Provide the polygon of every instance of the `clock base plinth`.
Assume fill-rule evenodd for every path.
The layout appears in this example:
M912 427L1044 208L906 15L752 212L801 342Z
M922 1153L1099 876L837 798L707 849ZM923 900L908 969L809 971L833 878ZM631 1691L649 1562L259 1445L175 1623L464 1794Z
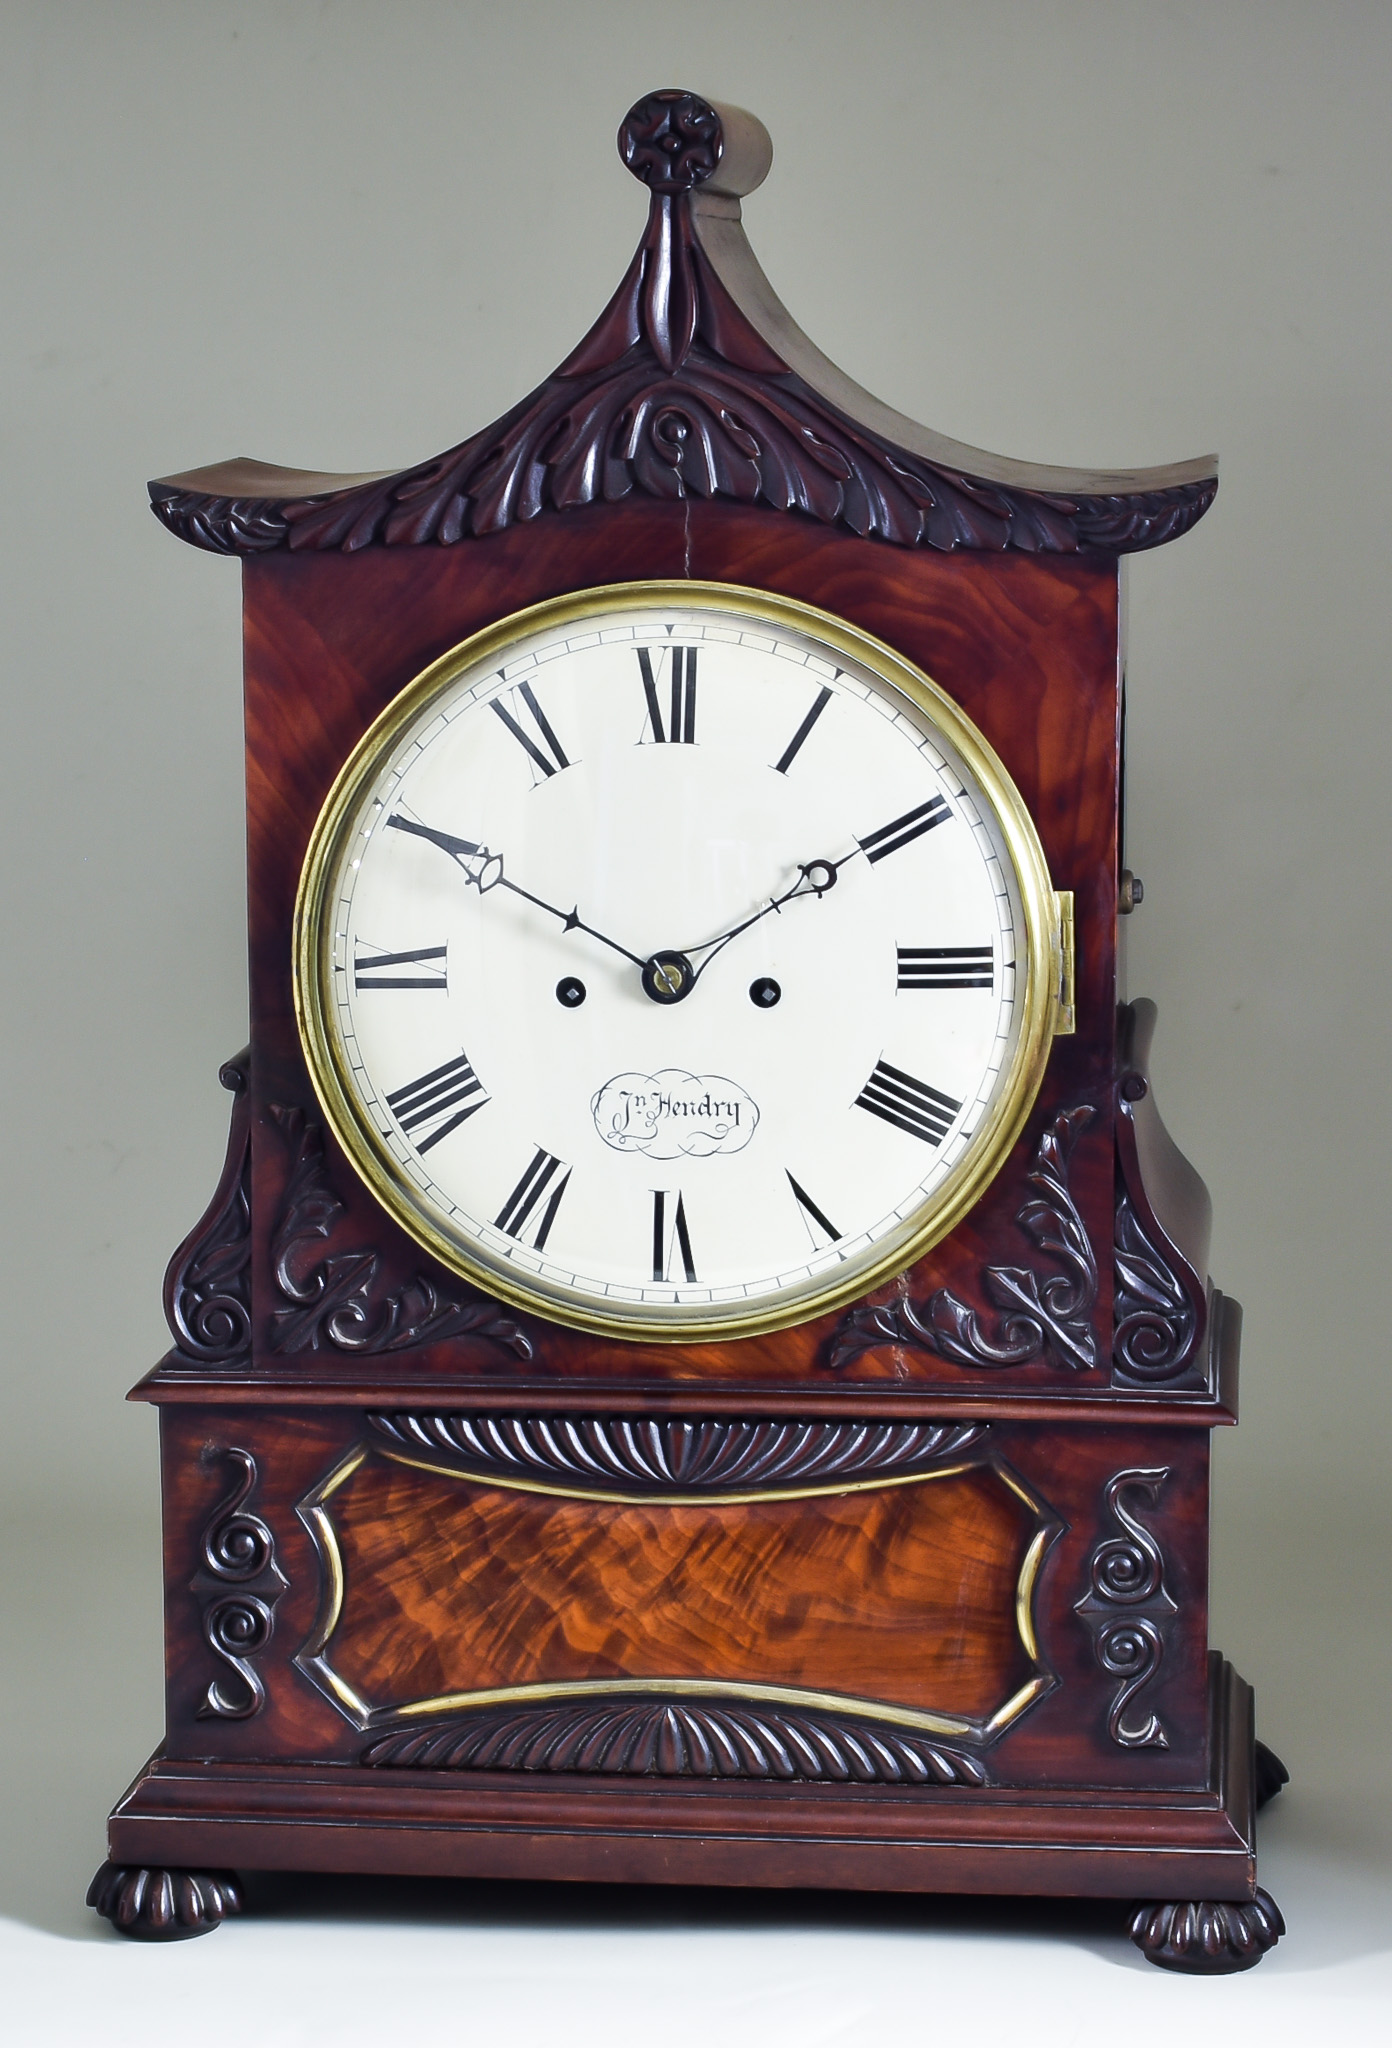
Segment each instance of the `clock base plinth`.
M218 1866L234 1858L245 1869L361 1874L1204 1901L1192 1908L1151 1904L1138 1908L1133 1938L1164 1968L1217 1970L1249 1967L1281 1933L1280 1915L1257 1888L1252 1824L1257 1792L1250 1690L1228 1664L1214 1658L1213 1780L1205 1789L1070 1789L1003 1785L907 1787L591 1777L518 1771L425 1771L328 1764L182 1761L156 1754L111 1815L111 1856L126 1867Z
M214 1931L224 1918L241 1910L241 1891L234 1873L223 1869L215 1871L108 1861L97 1871L87 1892L86 1903L111 1923L116 1932L134 1940L163 1941L187 1939Z

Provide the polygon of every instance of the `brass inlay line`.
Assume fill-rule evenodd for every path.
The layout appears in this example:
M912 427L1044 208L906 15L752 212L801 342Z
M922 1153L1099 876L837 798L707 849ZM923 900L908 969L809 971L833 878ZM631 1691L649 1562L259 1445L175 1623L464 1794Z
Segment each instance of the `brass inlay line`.
M788 1490L738 1494L623 1495L569 1490L529 1480L493 1477L414 1459L380 1446L358 1444L296 1508L324 1567L324 1592L314 1629L292 1661L363 1731L387 1722L531 1701L662 1695L678 1698L734 1699L844 1714L924 1733L990 1742L1057 1683L1048 1669L1040 1670L985 1721L844 1694L750 1682L668 1677L547 1681L448 1693L396 1706L373 1707L332 1669L324 1653L342 1617L346 1588L342 1554L326 1504L375 1452L389 1462L478 1486L621 1505L680 1506L728 1506L865 1491L958 1476L970 1470L990 1471L1024 1502L1039 1522L1017 1574L1014 1613L1020 1642L1032 1664L1040 1663L1032 1609L1039 1567L1061 1524L1006 1465L991 1458L970 1459L924 1473Z
M882 1490L955 1476L982 1465L979 1459L917 1473L891 1474L877 1479L828 1481L788 1488L763 1488L741 1492L625 1492L551 1483L531 1478L442 1465L381 1446L373 1446L386 1461L487 1488L626 1506L686 1507L691 1506L732 1506Z

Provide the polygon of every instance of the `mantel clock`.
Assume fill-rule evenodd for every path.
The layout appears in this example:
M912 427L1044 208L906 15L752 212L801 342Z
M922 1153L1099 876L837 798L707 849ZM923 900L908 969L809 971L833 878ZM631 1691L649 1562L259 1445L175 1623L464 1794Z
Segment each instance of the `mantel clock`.
M1146 1067L1155 1009L1119 989L1117 922L1141 897L1121 853L1119 558L1184 534L1214 498L1211 460L1121 476L1028 466L955 444L888 410L822 358L775 298L742 235L740 201L768 172L772 146L752 116L667 90L632 108L618 141L651 206L636 258L597 323L543 386L462 445L402 473L335 477L238 460L154 483L153 510L173 534L244 563L251 1045L221 1070L234 1102L223 1178L165 1281L173 1348L134 1393L161 1411L169 1700L166 1740L117 1807L90 1903L132 1935L195 1934L238 1905L237 1867L1105 1896L1134 1902L1133 1936L1153 1962L1195 1972L1248 1967L1282 1930L1255 1876L1253 1810L1283 1774L1254 1740L1250 1690L1207 1645L1208 1432L1234 1420L1240 1311L1209 1284L1207 1194L1158 1121Z

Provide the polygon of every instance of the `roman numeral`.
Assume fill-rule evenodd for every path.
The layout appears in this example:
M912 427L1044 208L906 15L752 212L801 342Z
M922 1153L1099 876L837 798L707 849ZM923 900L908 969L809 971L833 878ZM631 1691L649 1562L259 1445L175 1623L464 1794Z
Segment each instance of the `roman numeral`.
M674 1208L669 1208L671 1191L653 1191L653 1281L669 1282L673 1250L679 1251L686 1282L694 1283L697 1279L681 1191L676 1192Z
M939 1144L962 1105L958 1101L881 1060L876 1066L854 1103L890 1124L934 1146Z
M501 697L493 698L491 707L521 746L543 778L548 778L571 765L529 683L523 683L508 694L514 707L510 710ZM529 733L523 720L529 715L536 737ZM537 787L537 778L534 772L533 787Z
M405 951L374 954L356 953L353 965L355 992L377 988L400 989L448 989L445 969L431 969L425 973L405 974L393 971L408 967L419 967L430 961L445 961L447 946L434 946Z
M653 740L659 743L695 743L697 647L673 645L666 652L670 659L669 717L665 726L659 695L664 650L653 650L641 647L636 649Z
M527 1242L526 1232L529 1223L534 1223L530 1244L538 1251L544 1250L572 1170L542 1148L537 1148L530 1163L495 1220L495 1226L522 1242Z
M809 1233L815 1249L820 1249L817 1238L810 1226L814 1224L827 1240L837 1242L842 1235L786 1168L785 1173L794 1196L809 1226Z
M993 948L988 945L975 947L941 948L897 948L898 972L897 988L902 990L949 988L991 988L993 984Z
M418 1153L425 1154L486 1104L489 1099L465 1055L459 1056L388 1095L386 1101L404 1131L428 1130L422 1139L412 1139Z
M856 840L870 862L874 864L949 819L952 813L945 799L938 795L871 834Z
M829 687L823 687L799 726L778 762L774 764L776 772L785 774L811 732L816 722L832 698L833 692Z

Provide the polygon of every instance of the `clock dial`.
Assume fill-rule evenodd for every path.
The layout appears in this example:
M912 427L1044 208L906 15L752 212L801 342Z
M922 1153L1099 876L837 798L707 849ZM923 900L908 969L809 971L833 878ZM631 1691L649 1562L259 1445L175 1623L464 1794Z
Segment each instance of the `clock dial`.
M536 608L454 650L406 690L354 752L321 818L305 869L297 920L297 996L310 1067L334 1128L376 1195L426 1246L485 1286L561 1320L622 1335L679 1338L779 1327L864 1291L950 1228L1005 1156L1037 1087L1054 1022L1061 940L1058 906L1024 808L990 749L944 695L880 644L812 609L729 587L626 586Z

